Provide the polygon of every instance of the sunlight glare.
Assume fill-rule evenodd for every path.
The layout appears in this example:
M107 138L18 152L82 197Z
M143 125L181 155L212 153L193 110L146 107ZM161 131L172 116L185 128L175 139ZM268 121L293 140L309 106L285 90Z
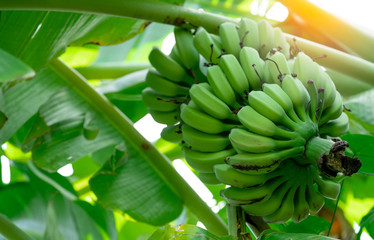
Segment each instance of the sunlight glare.
M288 9L284 5L279 2L276 2L266 14L266 18L281 22L285 21L287 18L289 13Z
M153 142L160 138L160 136L162 129L167 126L166 125L155 122L150 114L148 114L134 124L134 126L140 134L150 142Z
M170 33L163 41L161 48L161 50L164 54L169 55L175 43L174 33Z
M10 172L10 164L9 159L4 156L1 156L1 175L2 179L1 179L4 184L9 184L11 179Z
M65 177L67 177L71 176L74 172L72 165L72 163L71 165L70 163L66 165L57 170L57 172L61 175Z

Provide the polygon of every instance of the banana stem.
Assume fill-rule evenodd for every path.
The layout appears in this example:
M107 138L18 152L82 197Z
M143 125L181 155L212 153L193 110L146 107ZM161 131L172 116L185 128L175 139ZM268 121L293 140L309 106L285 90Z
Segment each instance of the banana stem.
M228 227L228 231L229 235L234 237L238 237L238 224L237 207L230 204L227 204L227 209Z
M223 220L214 213L189 185L185 181L178 173L171 164L170 160L160 153L155 146L150 143L134 128L132 122L120 111L114 106L103 96L94 90L81 75L66 65L61 60L57 59L50 62L50 67L58 73L65 80L67 84L79 94L96 110L122 135L126 142L132 145L143 157L158 174L179 197L182 201L190 210L205 226L211 232L218 235L227 235L227 227Z
M87 79L111 79L118 78L130 73L149 68L152 66L147 62L143 63L124 63L120 62L120 63L116 62L110 63L112 62L106 62L104 63L99 63L95 64L85 67L79 67L74 69L79 72L81 74Z
M0 214L0 234L7 239L18 240L32 240L32 239L29 235L24 232L10 221L9 220L7 217L2 214Z

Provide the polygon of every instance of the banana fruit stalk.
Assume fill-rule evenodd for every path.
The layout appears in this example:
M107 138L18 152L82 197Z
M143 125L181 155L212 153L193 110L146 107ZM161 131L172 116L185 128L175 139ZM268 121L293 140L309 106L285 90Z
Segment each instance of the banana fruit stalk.
M176 42L170 54L166 55L156 48L151 51L149 59L154 68L149 71L146 78L147 87L142 92L144 104L157 122L166 124L161 136L168 141L180 143L188 164L199 172L199 178L206 184L224 184L229 187L221 191L221 195L229 204L242 207L246 214L263 217L265 221L273 223L283 223L291 218L295 223L304 220L311 212L316 213L323 207L325 198L336 199L340 191L340 186L335 177L344 175L350 176L359 170L361 163L358 158L351 155L347 143L337 138L349 130L349 119L344 111L342 98L328 74L312 59L301 51L296 54L291 49L280 29L271 27L269 23L264 20L257 22L243 17L238 24L224 23L219 26L219 35L209 34L204 28L200 27L193 33L189 30L175 27L174 34Z

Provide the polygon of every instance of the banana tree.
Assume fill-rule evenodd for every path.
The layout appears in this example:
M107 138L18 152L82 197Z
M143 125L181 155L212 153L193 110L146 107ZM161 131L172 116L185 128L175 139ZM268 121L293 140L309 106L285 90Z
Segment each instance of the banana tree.
M14 239L305 239L360 238L364 231L373 236L372 188L374 131L373 93L374 65L370 50L374 43L374 37L305 1L281 1L291 12L285 22L264 21L264 15L252 15L249 9L254 7L253 1L124 1L112 0L104 2L95 0L15 1L0 1L0 78L1 82L0 107L1 174L0 191L0 238ZM148 113L157 121L167 125L156 142L149 142L133 125ZM210 200L203 199L175 168L186 162L209 190ZM164 39L173 31L176 44L165 42L170 54L160 50ZM256 1L269 11L276 1ZM283 218L274 215L277 209L287 209ZM253 196L252 190L264 191L266 185L267 194ZM297 201L304 202L297 212L292 204ZM59 171L68 168L73 171L64 177ZM322 24L313 14L320 16L331 24ZM352 226L359 223L360 229L355 233ZM292 211L283 207L291 203Z

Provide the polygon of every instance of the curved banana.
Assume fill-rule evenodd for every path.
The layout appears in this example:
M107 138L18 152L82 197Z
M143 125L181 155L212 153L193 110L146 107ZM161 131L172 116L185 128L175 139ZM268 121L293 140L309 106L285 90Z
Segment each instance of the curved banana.
M232 144L235 145L235 148L245 152L256 153L263 153L270 152L274 150L279 150L285 148L289 148L297 146L302 146L305 144L305 140L302 138L298 138L290 140L278 140L253 133L243 129L232 129L229 134L229 138Z
M240 21L239 26L239 30L238 30L242 48L245 46L250 47L256 49L256 53L260 46L260 42L258 29L257 24L254 20L243 17Z
M222 150L217 152L213 152L209 153L196 151L193 150L188 148L184 148L183 150L185 155L186 160L191 167L197 171L201 172L210 173L214 173L213 169L214 165L219 164L223 164L226 157L230 156L234 154L235 154L235 150L231 148L231 149Z
M318 187L318 191L325 197L329 199L336 200L340 192L341 185L338 183L334 182L330 180L325 180L315 174L314 179L317 184Z
M202 56L206 59L208 63L213 64L218 64L220 60L220 56L222 55L222 49L218 47L214 40L213 40L211 36L203 27L199 27L196 32L195 34L194 41L194 45L195 47Z
M164 128L163 129L161 132L161 137L167 141L176 143L180 143L182 140L182 138L181 125L179 124L175 125L170 125Z
M343 100L339 92L336 92L336 96L333 102L330 106L331 107L326 108L322 113L319 123L320 126L327 122L327 121L336 119L342 114L343 110Z
M223 150L228 146L230 145L230 141L227 136L228 135L214 134L208 134L195 129L185 124L182 125L183 141L184 141L190 146L192 150L196 150L202 152L217 152Z
M297 133L288 131L281 128L276 125L270 120L259 113L249 106L243 106L237 114L239 121L248 129L252 132L256 133L260 135L272 137L278 137L286 139L291 139L296 138L299 136Z
M177 48L180 58L183 63L183 64L187 69L191 69L196 67L199 65L199 61L200 59L199 54L195 47L193 42L194 40L192 33L189 30L181 28L175 27L174 30L174 34L176 43L175 44Z
M171 53L170 51L169 57L176 61L179 65L183 66L183 63L180 56L176 45L175 44L172 48Z
M297 75L297 78L302 82L305 87L307 87L307 81L312 80L316 83L317 87L320 87L320 84L317 85L317 81L319 84L319 65L315 62L307 55L303 52L299 52L295 58L293 66L292 72Z
M320 193L316 192L316 191L313 185L314 182L313 179L310 179L306 187L306 198L309 206L309 210L314 213L315 213L319 212L322 207L323 207L325 202L324 198Z
M161 111L168 112L176 110L183 101L183 98L174 97L170 97L160 94L149 87L146 87L142 92L142 97L144 105L156 111Z
M226 104L214 94L212 89L208 83L201 83L199 84L195 84L191 87L190 92L190 96L193 101L204 111L213 117L220 119L234 119L237 117Z
M259 35L260 43L259 53L262 58L265 58L269 51L274 47L275 47L274 38L274 34L273 27L265 20L261 20L257 22Z
M156 71L152 69L150 69L147 74L146 78L146 82L148 85L150 87L157 92L163 95L167 96L188 95L189 91L189 89L174 82L166 79Z
M341 112L343 113L336 119L329 121L320 127L319 130L320 135L324 136L325 135L332 137L338 137L343 135L348 131L349 127L349 119L345 112Z
M235 93L230 84L229 81L226 76L222 70L219 66L212 66L208 68L207 73L207 78L209 83L212 88L215 95L223 101L228 105L234 107L232 108L237 108L241 106L237 103Z
M223 132L228 131L237 126L235 125L221 122L221 121L195 108L190 106L191 105L182 104L181 107L181 118L183 121L185 123L196 129L209 134L218 134ZM192 102L191 100L190 103Z
M259 54L256 49L249 47L243 47L240 53L239 60L240 58L240 63L249 82L250 88L254 90L258 90L262 89L262 85L264 82L264 70L265 62L260 58Z
M168 125L172 125L178 123L180 120L180 114L179 109L174 110L169 112L159 111L154 110L149 108L148 111L151 115L154 120L159 123Z
M288 149L283 150L264 153L240 153L230 156L225 159L225 162L230 165L234 168L243 173L250 174L262 174L271 172L278 168L281 162L286 159L301 155L304 151L304 146L298 146L300 147L295 147Z
M324 90L324 104L323 109L325 109L331 106L335 100L336 96L339 92L337 91L334 83L331 78L322 68L323 67L319 67L319 73L318 77L317 86L319 88L323 88ZM318 85L321 84L321 86Z
M235 24L231 22L225 22L219 25L219 35L221 39L223 48L225 52L225 53L232 54L236 57L238 58L241 47L240 42L241 44L241 42L238 31L238 26Z
M273 31L274 33L274 38L275 48L279 51L288 59L290 58L290 46L285 37L282 31L279 27L275 27ZM292 69L291 67L290 69Z
M204 184L209 185L214 185L221 184L221 183L216 177L214 173L206 173L200 172L198 175L198 177Z
M282 124L292 130L296 130L296 123L291 120L286 113L280 104L278 103L265 93L262 91L251 91L248 95L248 101L249 105L259 113L269 119L276 123L278 123Z
M307 183L302 183L298 188L295 195L294 202L294 212L292 216L292 220L296 223L300 222L306 218L309 214L309 206L308 202L306 198L306 191Z
M283 78L286 74L290 74L291 72L289 68L287 60L283 53L276 51L275 52L271 51L267 54L267 55L265 59L265 64L264 68L265 74L264 73L265 82L274 83L280 85L283 79Z
M246 76L239 62L235 56L231 54L227 54L222 56L219 65L225 74L230 83L232 87L239 95L243 99L245 99L246 92L249 92L249 84Z

